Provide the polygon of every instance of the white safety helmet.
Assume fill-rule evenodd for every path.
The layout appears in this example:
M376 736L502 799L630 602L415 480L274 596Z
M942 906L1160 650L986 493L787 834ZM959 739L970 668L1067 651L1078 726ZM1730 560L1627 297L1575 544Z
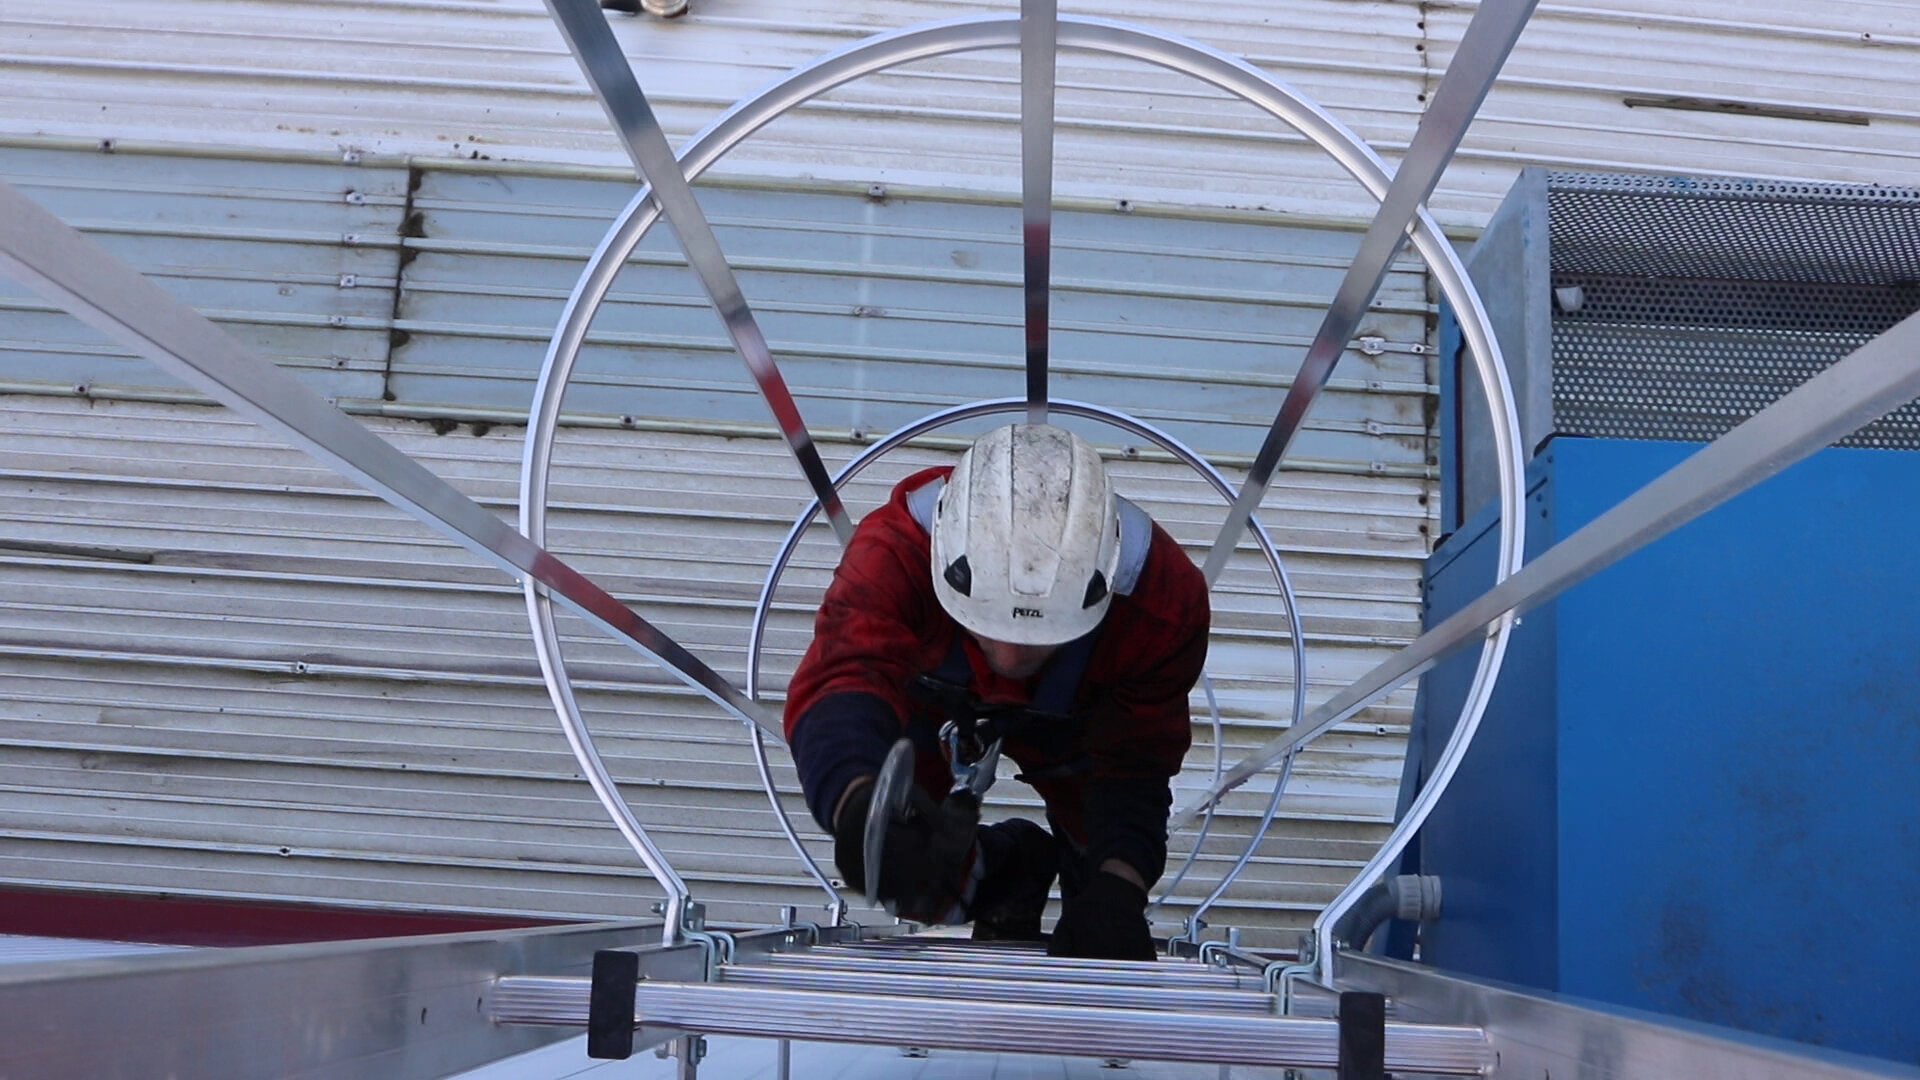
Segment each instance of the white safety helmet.
M1012 644L1056 646L1091 632L1106 614L1119 555L1119 522L1114 488L1098 455L1085 440L1057 426L1020 424L997 429L980 438L960 459L938 499L932 529L932 581L941 605L962 627L981 637Z

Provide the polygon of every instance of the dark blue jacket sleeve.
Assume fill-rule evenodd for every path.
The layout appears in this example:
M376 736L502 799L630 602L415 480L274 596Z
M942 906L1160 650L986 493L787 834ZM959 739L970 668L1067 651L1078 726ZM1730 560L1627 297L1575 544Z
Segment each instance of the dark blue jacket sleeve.
M848 784L861 777L878 774L894 741L900 737L902 722L887 701L875 694L851 691L829 694L813 704L798 719L790 732L790 747L810 812L826 832L833 833L832 814Z
M1089 837L1086 871L1094 874L1107 858L1116 858L1134 867L1150 889L1164 872L1167 855L1167 825L1172 799L1169 781L1162 778L1095 778L1087 784L1085 803Z

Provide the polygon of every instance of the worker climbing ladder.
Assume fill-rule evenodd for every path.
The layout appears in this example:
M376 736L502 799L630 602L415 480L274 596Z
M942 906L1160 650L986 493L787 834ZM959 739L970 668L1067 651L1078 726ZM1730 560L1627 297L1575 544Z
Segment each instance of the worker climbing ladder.
M1581 1069L1604 1044L1649 1075L1865 1076L1859 1063L1814 1060L1781 1047L1723 1040L1343 951L1334 929L1392 864L1446 788L1488 699L1514 616L1920 393L1920 317L1908 319L1729 433L1523 568L1519 429L1485 308L1424 205L1532 10L1533 0L1484 0L1396 172L1331 116L1264 72L1211 49L1109 20L1060 17L1049 0L1023 0L1020 16L957 19L882 35L810 64L729 111L676 155L593 0L547 0L554 17L631 156L642 185L581 275L550 345L529 422L519 530L512 529L15 191L0 187L0 268L207 394L253 418L524 582L538 655L563 728L598 799L667 896L658 924L558 928L418 942L348 943L120 960L66 972L0 975L0 1011L26 1025L42 1075L442 1075L539 1043L551 1028L587 1027L592 1053L617 1059L651 1043L680 1041L684 1076L696 1071L695 1036L705 1034L1339 1070L1344 1078L1420 1074L1523 1076ZM1388 841L1318 918L1297 955L1255 955L1203 937L1202 915L1256 850L1259 832L1160 963L1081 961L1041 957L1031 949L862 930L846 921L847 904L780 815L789 840L826 897L826 922L729 933L704 926L699 903L622 799L575 704L552 622L556 600L660 664L746 725L777 811L762 738L780 731L759 699L757 653L771 591L798 535L821 513L844 543L852 527L838 487L886 450L943 425L997 413L1082 415L1149 438L1210 476L1231 506L1205 565L1211 583L1247 529L1269 557L1292 619L1296 657L1301 635L1284 571L1252 513L1403 242L1420 252L1460 321L1490 413L1502 515L1496 586L1309 714L1297 686L1287 733L1237 763L1174 817L1175 828L1195 824L1224 793L1270 767L1280 770L1264 833L1300 747L1458 648L1480 642L1482 659L1447 748ZM960 406L882 440L836 477L828 473L753 313L688 184L719 157L781 112L845 82L913 60L996 47L1021 49L1026 395ZM1064 49L1096 50L1170 68L1237 95L1307 135L1381 202L1246 480L1236 491L1187 449L1131 416L1049 395L1048 353L1054 55ZM761 392L814 497L768 577L742 689L544 548L546 478L561 396L593 315L639 238L664 216ZM180 1046L156 1041L207 1013L249 1039Z

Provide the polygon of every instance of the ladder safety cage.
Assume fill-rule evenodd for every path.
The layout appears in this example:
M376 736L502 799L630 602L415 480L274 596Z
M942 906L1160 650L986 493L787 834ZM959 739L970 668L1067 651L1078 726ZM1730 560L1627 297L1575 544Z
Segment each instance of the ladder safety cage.
M695 1074L702 1033L780 1039L777 1072L787 1075L792 1040L1340 1070L1340 1075L1527 1075L1592 1065L1599 1045L1684 1076L1714 1062L1753 1076L1909 1075L1854 1060L1609 1013L1338 950L1331 929L1395 859L1446 787L1487 702L1515 616L1799 459L1920 395L1920 315L1895 325L1523 568L1519 423L1487 314L1450 243L1423 207L1534 9L1534 0L1486 0L1479 8L1397 172L1327 112L1254 66L1195 43L1104 19L1060 16L1054 0L1022 0L1019 16L963 18L882 34L818 59L735 106L675 154L595 0L547 0L547 6L627 151L642 184L582 271L548 347L529 418L516 531L11 188L0 184L0 267L59 305L522 580L541 669L575 757L617 828L667 895L660 922L75 961L0 972L0 1007L35 1034L36 1075L123 1075L129 1062L210 1077L253 1075L261 1068L319 1076L443 1076L586 1026L593 1055L618 1059L653 1044L679 1043L683 1077ZM799 538L821 513L843 545L853 530L838 489L886 451L950 423L1007 412L1097 420L1151 441L1204 476L1231 505L1204 570L1210 585L1249 528L1284 600L1296 674L1289 731L1235 764L1173 818L1177 828L1207 817L1223 794L1278 765L1273 797L1243 855L1191 917L1182 939L1198 956L1159 963L1057 959L1023 945L970 943L859 927L785 815L766 760L764 736L780 729L759 698L759 655L772 594ZM1020 50L1025 396L962 404L897 431L830 476L690 182L770 119L843 83L914 60L1009 46ZM1113 409L1051 397L1047 385L1055 54L1064 48L1127 57L1196 78L1255 105L1321 147L1380 203L1246 480L1237 492L1208 462L1161 431ZM642 235L665 217L814 494L769 572L754 619L744 691L544 547L548 477L562 396L593 316ZM1301 619L1282 559L1252 513L1403 243L1412 243L1457 316L1489 411L1501 522L1495 587L1309 714L1304 705ZM827 897L828 920L731 933L705 927L700 904L622 800L576 704L553 623L556 599L653 660L748 726L760 777L787 838ZM1296 754L1309 741L1460 647L1482 642L1474 683L1435 773L1379 851L1319 916L1299 955L1249 954L1229 940L1202 942L1203 914L1232 884L1271 824ZM181 1019L210 1000L248 1032L246 1049L179 1038ZM121 1018L106 1038L80 1015Z

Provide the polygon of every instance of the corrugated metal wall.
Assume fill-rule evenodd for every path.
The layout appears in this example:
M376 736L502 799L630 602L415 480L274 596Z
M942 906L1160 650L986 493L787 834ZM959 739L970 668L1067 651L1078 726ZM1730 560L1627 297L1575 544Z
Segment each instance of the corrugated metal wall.
M5 737L0 879L536 913L638 914L652 895L586 799L544 705L511 585L223 412L178 404L178 389L8 285L0 289L0 380L23 395L0 399ZM0 12L0 134L19 145L0 170L453 480L508 512L519 431L497 425L518 411L562 298L625 187L617 145L535 0L493 2L190 0L91 6L15 0ZM941 60L857 84L769 127L724 163L702 195L816 427L873 432L957 398L1017 389L1016 60L1011 52ZM1057 339L1062 390L1135 410L1213 452L1244 453L1271 412L1355 241L1349 227L1372 207L1317 154L1249 109L1171 75L1101 58L1070 57L1062 64ZM1920 148L1918 39L1903 4L1610 0L1602 6L1542 5L1435 200L1444 221L1477 228L1523 163L1909 183ZM760 569L803 495L728 350L660 236L650 240L602 316L572 397L556 545L730 672ZM1414 271L1395 274L1367 328L1380 353L1352 350L1269 505L1308 614L1311 701L1346 683L1416 627L1418 562L1429 544L1426 287ZM576 674L630 795L722 917L756 918L806 895L760 801L735 726L618 649L575 629ZM1242 1L1176 10L1135 0L1076 10L1147 22L1241 54L1303 88L1393 159L1403 148L1474 7L1461 2ZM698 0L686 20L614 20L674 139L789 67L877 30L1014 4ZM1407 702L1403 694L1337 734L1305 764L1285 828L1222 923L1296 925L1359 864L1388 814ZM1246 562L1219 594L1214 664L1240 745L1262 738L1290 679L1273 602ZM1207 538L1218 504L1179 468L1127 460L1124 480L1189 543ZM792 664L832 550L808 548L778 617L773 668ZM129 153L160 145L232 147L233 158ZM1263 799L1240 796L1215 852Z
M641 914L654 895L587 797L544 699L514 585L225 411L189 405L160 376L13 288L0 347L15 396L0 399L0 513L6 806L0 880L549 914ZM510 513L522 430L513 424L567 289L627 187L594 177L420 168L405 170L17 149L0 154L0 170L328 393L465 490ZM622 277L570 396L553 545L725 672L739 677L752 596L805 491L733 357L660 239ZM956 400L1018 390L1015 206L727 186L706 199L806 410L828 432L889 427ZM1317 317L1302 298L1332 287L1355 233L1139 214L1068 214L1061 226L1061 375L1070 392L1136 411L1212 451L1250 451ZM1315 468L1289 473L1267 504L1306 610L1312 699L1332 694L1415 628L1418 563L1428 545L1425 322L1419 273L1404 269L1369 326L1382 348L1358 351L1305 443ZM617 776L718 917L760 920L809 894L763 803L738 726L613 643L573 624L569 654ZM1359 865L1389 816L1409 700L1399 697L1328 741L1300 770L1283 827L1222 919L1248 925L1296 925ZM1236 749L1272 734L1293 678L1273 588L1249 553L1217 593L1214 673ZM1124 486L1198 551L1218 526L1222 504L1196 477L1149 454L1115 461ZM836 550L817 538L792 570L770 640L768 673L776 690L798 657ZM1238 796L1189 892L1212 883L1264 797ZM861 509L937 449L890 458L853 499ZM1199 785L1211 758L1200 752L1184 784ZM859 445L841 436L825 447L839 461ZM1009 783L996 796L1017 809L1025 788Z
M279 0L158 0L136 4L73 5L55 0L12 0L0 18L10 76L0 88L0 132L314 150L345 147L401 155L625 164L618 147L537 0L286 2ZM1731 6L1698 0L1602 0L1588 4L1542 4L1435 201L1446 221L1477 228L1524 163L1853 181L1900 182L1920 159L1920 42L1907 4L1882 0L1764 1ZM1059 190L1065 196L1144 203L1270 208L1347 218L1370 211L1359 190L1289 132L1187 79L1119 60L1069 55L1061 64ZM1455 0L1231 0L1186 8L1137 0L1106 0L1062 9L1144 23L1238 54L1302 88L1393 159L1402 152L1476 5ZM850 86L755 137L724 168L742 174L1006 191L1017 183L1017 60L1011 51L937 60ZM615 27L676 141L789 68L874 32L948 16L1015 12L1014 2L694 0L690 15L674 21L615 18ZM1628 106L1627 100L1676 102L1691 108Z

